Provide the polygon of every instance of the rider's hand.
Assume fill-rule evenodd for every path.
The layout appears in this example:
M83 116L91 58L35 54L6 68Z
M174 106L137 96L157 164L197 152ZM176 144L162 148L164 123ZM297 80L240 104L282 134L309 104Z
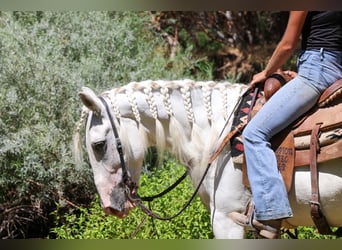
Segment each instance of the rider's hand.
M251 88L254 88L257 83L261 83L265 81L267 79L267 75L266 75L265 71L263 71L254 75L253 76L252 80L249 85L250 85Z
M290 80L296 77L297 76L297 72L289 70L287 70L283 72L285 73L285 74L289 79Z

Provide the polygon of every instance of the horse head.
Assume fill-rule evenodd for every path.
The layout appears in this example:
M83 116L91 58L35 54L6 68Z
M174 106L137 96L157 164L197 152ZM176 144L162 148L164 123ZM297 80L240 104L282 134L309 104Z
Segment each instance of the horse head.
M137 128L136 122L127 118L125 120L121 119L120 122L124 122L125 129L121 129L118 121L112 114L103 97L98 97L91 89L84 87L79 94L84 106L89 109L89 113L86 126L86 145L91 166L93 171L95 184L101 200L101 204L105 213L122 218L127 216L129 212L135 205L133 200L128 198L136 194L137 184L144 155L144 151L138 141L130 142L127 136L124 135L128 130L131 136L139 132ZM128 139L121 145L120 138ZM118 147L126 151L120 155L120 149L118 152ZM113 130L118 130L116 136ZM137 135L130 138L138 138Z

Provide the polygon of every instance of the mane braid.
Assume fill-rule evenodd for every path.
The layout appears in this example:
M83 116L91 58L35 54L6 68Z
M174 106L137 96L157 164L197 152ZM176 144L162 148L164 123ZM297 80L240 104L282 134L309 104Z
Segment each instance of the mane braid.
M113 111L116 118L117 118L119 122L121 117L119 106L115 97L116 88L111 91L107 91L103 93L103 96L107 98L109 101L111 105L111 107ZM112 92L114 93L111 93Z
M203 129L213 130L218 128L216 124L212 123L214 118L213 113L212 99L213 90L216 90L221 99L222 118L226 119L228 115L228 98L226 89L230 86L226 84L219 85L215 82L211 81L195 81L187 79L183 80L176 80L172 81L162 80L149 80L138 82L132 82L118 88L108 91L107 96L111 103L112 109L117 118L123 117L118 104L116 95L121 94L126 95L128 104L129 104L134 118L137 124L145 150L147 150L148 141L146 132L149 130L142 122L142 110L139 110L141 100L137 93L143 94L151 117L155 120L155 141L159 156L166 147L166 141L167 139L170 147L170 152L183 163L187 163L195 161L202 161L205 154L209 153L209 147L213 147L212 143L217 143L216 135L207 143L208 138L202 136L202 134L209 134L212 132L202 133ZM194 94L200 94L203 104L203 108L206 115L209 127L202 127L196 123L196 118L193 108ZM189 125L187 134L183 123L177 119L178 115L175 116L171 93L178 93L179 93L182 100L186 118ZM169 120L168 127L164 127L159 116L159 112L163 113L168 116ZM129 131L125 131L124 120L121 127L122 135L128 140L133 138L129 138ZM160 104L163 110L158 110ZM160 93L159 98L156 97ZM161 102L157 104L157 100ZM211 127L215 124L215 128ZM168 135L166 138L166 131Z
M211 97L210 86L203 84L202 85L202 90L203 94L204 104L206 110L207 116L209 121L211 121L213 116L212 112L211 103Z
M146 95L146 100L149 106L152 117L156 120L158 119L158 115L157 108L152 91L152 88L150 87L146 87L144 88L144 92Z
M173 116L173 112L172 105L170 99L169 91L168 87L161 87L160 91L163 97L163 102L167 113L169 117L172 117Z
M195 121L193 112L192 108L191 97L191 92L189 91L190 87L189 84L185 84L184 86L180 88L182 94L183 100L183 101L186 111L189 122L193 124Z
M220 86L220 90L222 102L222 114L225 120L229 119L228 118L228 112L227 114L228 106L228 99L227 94L225 90L225 86Z
M132 111L134 115L136 120L139 124L141 123L141 119L137 104L134 94L134 92L132 88L126 88L126 94L128 98L128 100L131 105Z

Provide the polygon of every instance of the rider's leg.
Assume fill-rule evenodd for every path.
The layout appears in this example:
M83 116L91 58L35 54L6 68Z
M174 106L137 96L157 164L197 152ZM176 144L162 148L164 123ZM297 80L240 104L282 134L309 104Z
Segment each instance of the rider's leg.
M253 195L253 199L255 204L255 219L261 221L279 222L275 220L293 216L288 199L287 194L282 177L278 170L277 165L276 158L269 142L272 136L276 134L293 122L302 114L311 108L316 102L323 90L335 81L341 77L341 66L337 61L342 60L328 53L324 54L318 50L306 52L299 58L299 69L298 76L288 83L276 93L271 98L249 123L246 127L243 133L245 152L249 179ZM311 74L313 79L309 78Z

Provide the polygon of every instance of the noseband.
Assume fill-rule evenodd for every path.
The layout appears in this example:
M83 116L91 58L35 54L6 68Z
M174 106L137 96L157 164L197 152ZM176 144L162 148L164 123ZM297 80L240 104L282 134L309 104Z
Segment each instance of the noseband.
M122 176L124 187L125 192L129 200L133 202L136 198L131 196L135 195L134 192L137 188L137 183L133 182L126 165L125 163L123 149L121 141L119 137L117 129L114 123L114 120L109 109L109 107L107 103L104 99L104 98L100 96L99 98L105 107L107 115L108 115L116 143L116 147L119 155L121 167L122 169Z

